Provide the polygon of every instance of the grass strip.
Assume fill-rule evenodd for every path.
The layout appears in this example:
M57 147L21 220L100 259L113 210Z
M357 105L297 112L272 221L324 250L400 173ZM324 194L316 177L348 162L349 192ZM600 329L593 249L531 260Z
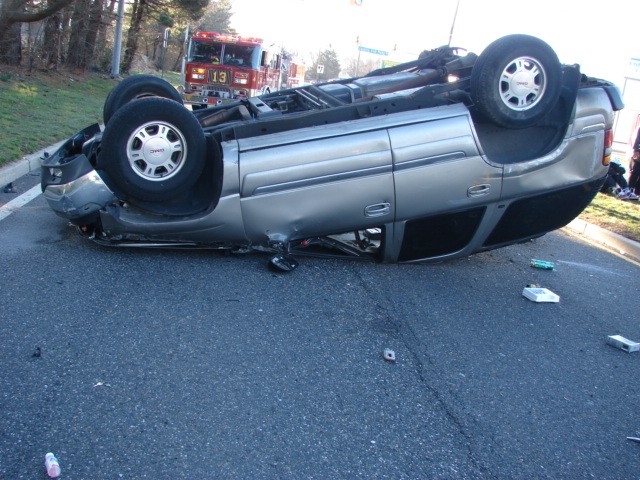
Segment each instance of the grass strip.
M104 76L95 75L77 76L58 74L42 74L38 73L27 75L18 71L0 73L0 127L3 133L0 137L0 165L16 160L66 138L90 124L102 121L102 109L107 93L117 82Z
M618 199L613 196L599 193L592 202L579 217L583 220L619 234L627 238L640 242L640 200L622 200Z

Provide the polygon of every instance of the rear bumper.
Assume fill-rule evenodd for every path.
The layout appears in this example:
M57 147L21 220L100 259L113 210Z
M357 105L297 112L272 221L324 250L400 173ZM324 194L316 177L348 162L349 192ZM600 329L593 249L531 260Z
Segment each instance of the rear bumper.
M93 131L86 130L68 140L57 152L43 160L41 170L41 188L44 196L49 205L55 213L77 224L84 223L89 223L97 218L97 212L108 204L117 200L114 194L104 181L88 159L85 145L91 146L89 141L85 144L80 135L84 138ZM77 153L80 149L84 153Z
M84 175L68 183L60 185L49 185L44 189L43 194L49 205L55 213L76 223L83 223L90 222L97 212L117 199L102 180L96 171L92 170Z

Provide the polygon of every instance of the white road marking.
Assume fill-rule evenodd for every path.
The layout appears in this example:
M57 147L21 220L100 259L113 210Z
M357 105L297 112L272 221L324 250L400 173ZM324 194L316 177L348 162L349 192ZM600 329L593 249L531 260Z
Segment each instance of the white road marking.
M22 207L38 196L42 193L40 184L37 184L36 186L2 206L0 206L0 221L1 221L13 213L13 212Z

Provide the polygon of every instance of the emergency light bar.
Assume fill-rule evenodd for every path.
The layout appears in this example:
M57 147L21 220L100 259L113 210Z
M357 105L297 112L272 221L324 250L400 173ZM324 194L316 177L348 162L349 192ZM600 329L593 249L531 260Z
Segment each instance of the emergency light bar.
M210 39L220 41L220 42L231 43L243 42L255 44L262 44L264 39L256 37L249 37L237 35L223 34L215 32L206 32L196 31L192 38L199 39Z

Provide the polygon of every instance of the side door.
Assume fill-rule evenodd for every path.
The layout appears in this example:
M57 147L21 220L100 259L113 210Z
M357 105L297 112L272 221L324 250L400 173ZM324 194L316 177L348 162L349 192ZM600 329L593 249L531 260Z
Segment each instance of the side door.
M471 242L484 217L486 206L500 199L503 171L501 166L487 163L480 154L468 114L463 114L390 128L389 133L393 158L394 179L396 192L396 218L393 253L402 262L444 256L461 250Z
M347 123L241 140L239 142L240 195L243 218L247 236L253 241L262 242L266 239L284 241L345 232L392 222L394 215L394 191L390 145L388 134L384 128L366 131L359 130Z

